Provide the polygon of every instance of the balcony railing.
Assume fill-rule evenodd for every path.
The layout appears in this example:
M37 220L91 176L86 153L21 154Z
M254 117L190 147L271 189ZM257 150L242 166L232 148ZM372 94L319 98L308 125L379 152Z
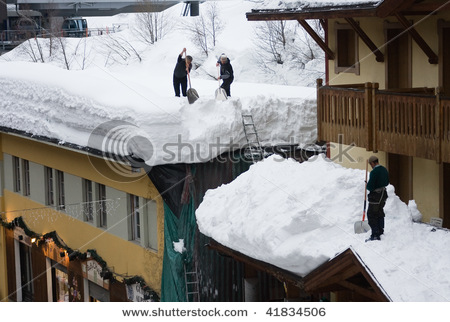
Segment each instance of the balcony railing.
M335 142L362 147L369 151L381 151L435 160L439 162L450 162L450 98L439 95L439 89L422 88L418 89L386 90L378 90L378 83L372 83L332 86L323 86L322 79L317 81L318 131L319 140Z

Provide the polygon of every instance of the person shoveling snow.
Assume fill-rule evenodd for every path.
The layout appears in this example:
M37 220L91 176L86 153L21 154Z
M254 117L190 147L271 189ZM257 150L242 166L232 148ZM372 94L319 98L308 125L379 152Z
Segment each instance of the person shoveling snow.
M225 54L222 54L216 64L216 66L220 66L220 75L218 76L218 80L222 79L222 84L220 87L224 89L227 95L227 96L231 96L230 89L231 84L234 80L234 76L233 69L231 65L230 60Z
M384 233L384 222L385 214L383 210L388 196L385 187L389 185L389 175L386 168L379 164L378 157L374 156L371 156L368 161L372 168L369 179L367 183L367 188L370 192L368 196L369 206L367 213L369 224L371 228L371 237L365 241L381 240L380 236Z

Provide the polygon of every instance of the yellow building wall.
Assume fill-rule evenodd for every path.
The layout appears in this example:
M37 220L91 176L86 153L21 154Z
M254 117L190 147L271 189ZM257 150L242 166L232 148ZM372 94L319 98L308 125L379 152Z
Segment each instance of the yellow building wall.
M134 243L113 235L104 230L83 222L63 213L47 208L45 215L37 217L33 211L17 211L26 209L41 208L46 207L12 191L4 190L4 208L8 222L21 215L28 227L33 231L41 235L55 230L69 247L83 252L89 249L95 249L111 269L116 273L131 276L137 275L142 276L149 286L160 294L162 270L162 262L164 249L164 213L163 202L156 189L145 174L138 180L134 179L129 182L124 182L123 178L108 167L103 160L99 158L89 159L87 155L55 146L11 135L1 134L3 153L9 154L109 186L122 191L149 199L153 199L157 202L158 251L149 250ZM3 274L0 274L0 282ZM95 163L95 168L91 163Z
M423 214L422 222L429 222L431 217L439 217L439 166L435 161L418 158L413 158L413 196L417 204L419 211Z
M423 216L422 221L429 222L431 217L439 217L439 166L435 161L419 158L413 158L413 198ZM330 159L344 167L356 169L365 169L366 165L366 161L371 155L375 155L379 158L380 164L387 166L387 153L381 151L377 153L371 152L359 147L353 147L346 145L330 142ZM371 170L369 165L369 171Z
M379 89L385 89L385 63L376 61L375 56L361 39L358 39L359 56L360 66L360 76L353 73L335 73L335 61L330 59L328 63L329 71L329 82L333 85L372 82L379 83ZM413 39L412 41L412 87L426 87L433 88L439 86L439 68L438 64L430 64L426 55ZM450 13L446 12L440 12L439 14L426 17L426 23L422 22L423 17L419 16L406 16L408 20L414 23L414 27L430 47L436 55L439 51L438 30L438 19L450 20ZM355 19L363 30L384 55L386 53L384 29L384 21L395 23L397 18L389 17L385 19L373 18L357 18ZM343 19L329 20L328 28L329 34L329 47L334 52L336 51L334 22L336 21L342 24L347 22Z
M423 217L423 222L429 222L431 217L439 217L439 166L435 161L418 158L413 158L413 196ZM329 81L331 85L352 84L371 82L378 82L380 89L385 89L386 64L378 62L365 43L360 38L358 42L360 67L360 76L353 73L335 73L335 61L330 59L328 63L329 73ZM439 64L430 64L426 55L412 38L412 87L424 87L433 88L439 86ZM414 27L434 52L439 55L438 20L450 21L450 12L442 11L437 14L426 17L426 23L422 22L423 16L405 16L408 20L414 22ZM330 142L330 156L336 162L346 167L364 169L366 159L374 153L367 151L363 148L354 147L350 148L346 145ZM385 19L373 18L355 18L361 27L382 53L386 53L385 43L384 22L399 22L393 16ZM334 22L346 23L345 19L330 19L328 25L329 39L328 43L331 50L336 51ZM387 165L387 153L379 150L378 156L381 164ZM350 158L344 155L349 154Z
M339 164L343 166L349 168L365 170L366 166L366 162L370 156L375 155L378 157L380 164L386 165L386 153L382 152L374 153L363 148L330 142L330 159ZM369 168L370 171L370 165Z
M7 301L7 285L6 258L5 235L5 229L0 225L0 301ZM2 191L0 191L0 218L5 219L4 212L4 200ZM4 154L0 153L0 187L3 187L3 183L2 172L1 170L3 166L3 155ZM0 137L0 152L2 151L2 147L1 134Z

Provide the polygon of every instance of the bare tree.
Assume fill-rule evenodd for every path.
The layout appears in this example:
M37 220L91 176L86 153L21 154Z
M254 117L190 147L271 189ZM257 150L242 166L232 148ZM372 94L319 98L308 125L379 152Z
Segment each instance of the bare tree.
M220 18L219 15L219 11L216 2L211 2L207 4L206 14L207 26L208 24L207 30L211 38L212 44L214 46L216 45L216 41L217 37L223 29L224 28L224 24Z
M286 48L287 42L287 32L288 32L286 24L288 22L280 20L281 21L267 21L257 26L255 30L256 38L255 43L263 57L270 56L269 61L274 61L279 64L284 64L284 52Z
M316 58L319 49L315 42L312 41L303 28L297 28L297 24L291 24L286 21L267 21L258 25L255 29L255 37L254 41L259 53L259 58L267 63L274 62L278 64L284 64L287 59L303 65ZM320 25L317 21L312 27L320 33ZM298 29L303 30L303 32L299 34Z
M119 35L113 35L109 34L103 38L103 44L106 52L107 58L107 64L110 58L111 59L116 62L121 63L128 63L132 59L136 58L140 61L142 61L142 57L136 48L127 40L123 36Z
M207 57L211 48L215 47L217 41L217 37L223 29L224 25L219 16L219 11L215 2L210 2L205 4L206 8L199 16L194 18L193 22L189 22L183 25L191 34L191 39L195 45L199 47Z
M62 57L64 61L64 64L67 70L70 70L70 59L68 58L67 43L65 38L61 37L57 37L59 48L61 51Z
M164 37L170 30L171 21L166 12L154 12L154 5L147 0L143 0L140 7L141 12L136 15L136 22L135 31L139 38L143 41L149 44L153 44Z

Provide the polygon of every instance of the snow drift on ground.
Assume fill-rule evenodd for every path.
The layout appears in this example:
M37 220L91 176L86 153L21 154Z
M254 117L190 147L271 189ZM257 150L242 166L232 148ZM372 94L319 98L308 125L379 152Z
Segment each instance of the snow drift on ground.
M250 37L252 28L245 18L245 12L250 10L251 3L240 0L220 2L222 15L227 16L225 29L218 39L215 51L206 57L192 44L180 25L171 33L150 47L137 39L133 27L114 34L78 39L62 38L67 54L65 59L60 55L49 56L50 39L38 39L45 63L23 62L39 52L35 39L23 44L0 59L0 126L57 139L63 142L92 147L123 155L133 154L145 160L148 165L185 162L189 163L206 161L223 152L240 148L246 143L242 123L241 113L252 113L261 140L263 145L290 144L307 145L316 141L315 88L262 84L257 62L253 62ZM194 58L194 63L201 62L203 66L191 72L192 87L198 91L200 99L193 104L189 105L187 99L174 97L172 82L173 71L177 58L184 46ZM232 62L236 77L231 87L231 99L224 102L216 101L214 93L220 84L209 75L217 74L215 63L218 55L226 51ZM130 136L145 137L146 145L126 142ZM92 140L92 133L103 135L115 141L111 144L105 144L105 140ZM122 50L123 57L110 48L113 43L118 51L121 45L126 47L128 55ZM297 71L289 71L298 80L306 77ZM183 19L195 19L192 17L175 17L178 24ZM128 132L117 135L118 130ZM171 10L181 9L180 4Z
M450 246L450 234L445 230L437 230L425 224L413 223L413 217L417 217L417 209L414 202L409 207L396 196L393 186L388 186L388 198L385 208L385 233L380 241L364 242L371 234L354 234L354 223L362 219L364 192L364 170L348 169L319 156L302 163L273 156L251 166L250 170L242 174L233 182L208 191L196 212L198 226L201 232L228 247L251 257L280 267L304 276L322 264L350 247L358 254L392 301L450 301L450 278L448 271L450 259L446 252Z

